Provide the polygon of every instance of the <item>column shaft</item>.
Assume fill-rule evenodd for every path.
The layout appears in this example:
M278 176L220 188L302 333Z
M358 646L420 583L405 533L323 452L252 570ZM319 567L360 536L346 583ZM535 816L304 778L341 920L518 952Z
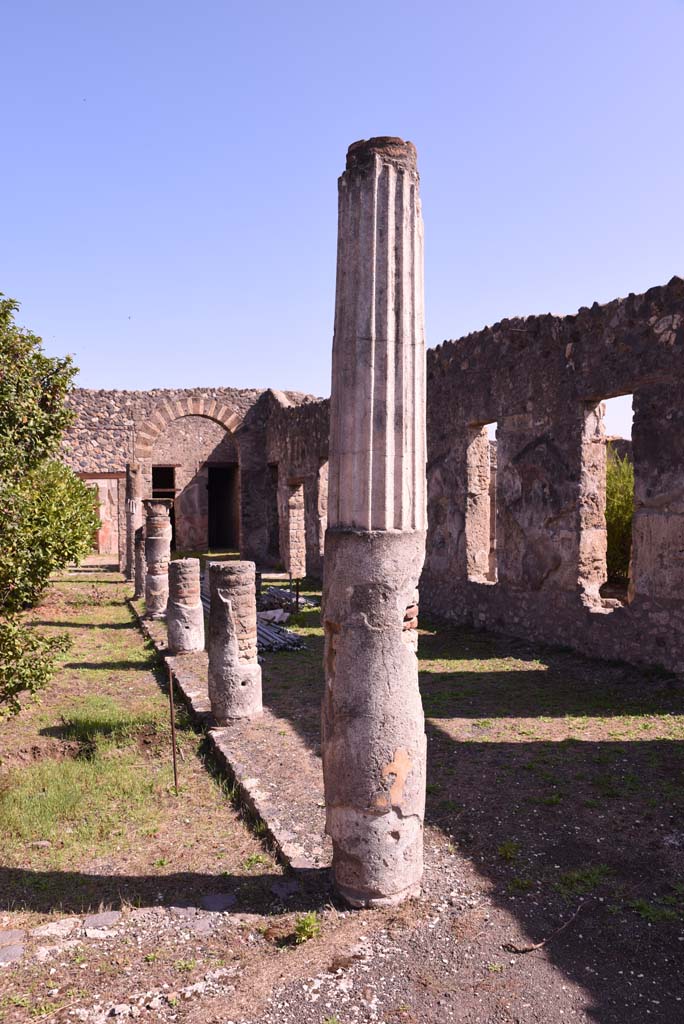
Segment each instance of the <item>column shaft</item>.
M352 905L377 905L396 902L419 891L422 869L426 745L416 659L417 584L425 553L426 505L425 474L425 352L423 306L423 238L415 148L399 139L381 138L351 145L339 187L339 220L337 286L331 405L328 523L326 534L323 607L326 688L323 704L323 752L327 829L333 840L333 871L338 890Z
M210 609L208 655L208 690L213 715L220 725L226 725L230 720L254 717L262 712L261 668L257 659L257 630L255 576L255 563L244 562L212 562L208 564L210 591Z
M172 531L169 515L171 502L159 499L147 499L143 502L146 517L145 532L145 548L146 570L145 589L146 617L151 618L161 618L165 616L168 599L168 566L170 559L170 547Z

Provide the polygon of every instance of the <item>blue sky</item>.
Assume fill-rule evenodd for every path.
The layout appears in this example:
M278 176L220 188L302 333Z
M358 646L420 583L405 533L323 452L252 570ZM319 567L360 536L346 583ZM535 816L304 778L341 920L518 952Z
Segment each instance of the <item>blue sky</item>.
M0 13L3 158L1 165L0 290L22 301L21 320L43 335L49 352L74 352L84 386L139 388L200 385L273 386L328 394L335 272L336 184L349 142L379 134L398 134L418 145L426 234L426 314L430 346L514 314L574 312L579 306L648 288L684 271L684 136L682 132L684 0L608 0L418 3L348 0L344 4L146 0L5 0Z

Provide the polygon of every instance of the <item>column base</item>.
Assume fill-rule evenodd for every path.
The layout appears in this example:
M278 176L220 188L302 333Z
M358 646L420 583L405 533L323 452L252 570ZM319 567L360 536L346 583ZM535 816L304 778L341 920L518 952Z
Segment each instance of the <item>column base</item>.
M382 896L368 896L342 885L335 884L336 891L348 905L354 909L369 909L393 906L412 898L417 898L421 892L421 883L417 882L396 893Z

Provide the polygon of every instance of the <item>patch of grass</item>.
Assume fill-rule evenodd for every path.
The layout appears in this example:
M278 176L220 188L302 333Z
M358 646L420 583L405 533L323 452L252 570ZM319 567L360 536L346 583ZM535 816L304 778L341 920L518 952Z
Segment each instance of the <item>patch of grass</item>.
M564 872L555 885L556 890L563 896L567 898L579 895L587 895L596 889L611 873L610 868L604 864L588 865Z
M318 937L321 931L321 925L316 911L310 911L297 917L295 923L294 929L295 943L300 944Z
M193 971L197 965L197 959L191 959L185 960L181 959L176 961L174 964L174 968L178 971L184 973L189 973Z
M512 894L523 894L528 892L533 889L534 883L531 879L517 876L508 883L508 891Z
M141 768L135 755L114 750L106 756L95 753L91 758L57 761L45 760L7 773L0 791L0 832L6 844L5 850L36 840L60 841L60 851L111 842L111 836L126 826L148 824L150 816L154 817L155 781Z
M511 840L506 840L497 847L497 854L501 859L509 862L515 859L518 855L520 847L518 842Z
M243 868L246 870L250 870L259 865L265 865L269 863L269 858L262 854L256 853L248 856L243 862Z
M650 901L640 898L628 902L627 906L642 918L650 923L655 924L669 922L679 922L682 918L682 914L674 905L664 905L670 902L667 898L662 900L654 901Z
M85 695L78 703L60 710L64 738L79 741L84 747L92 749L106 741L118 745L128 741L134 736L145 731L157 731L165 727L165 720L159 708L152 709L146 708L136 712L123 707L111 697L104 695Z

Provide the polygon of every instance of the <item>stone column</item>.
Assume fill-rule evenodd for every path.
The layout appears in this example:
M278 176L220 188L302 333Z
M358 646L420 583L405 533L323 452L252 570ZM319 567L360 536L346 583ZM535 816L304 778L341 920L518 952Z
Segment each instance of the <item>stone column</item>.
M234 719L251 718L262 712L261 670L257 658L257 628L255 582L255 564L251 561L209 562L210 610L208 651L208 689L212 712L218 724L223 725Z
M416 587L424 558L426 521L425 354L423 311L423 233L414 145L395 138L378 138L349 147L346 170L340 179L337 285L332 381L328 519L325 547L323 610L326 684L321 723L327 830L333 841L333 873L338 892L353 906L393 904L419 892L423 866L426 743L416 655L417 626Z
M146 570L145 588L146 618L159 619L165 616L168 597L168 566L170 559L170 546L172 530L169 516L171 501L158 499L146 499L143 503L145 510L146 523L145 528L145 548Z
M168 568L169 595L167 609L167 628L169 652L173 655L189 653L204 650L205 637L204 628L204 616L200 591L200 564L198 559L187 558L170 561Z
M126 530L125 571L126 579L132 581L135 577L135 535L137 528L143 524L142 497L142 480L139 465L131 463L126 465Z
M144 527L140 526L135 531L134 538L135 566L134 587L134 601L143 598L145 594L146 568L145 553L145 544Z

